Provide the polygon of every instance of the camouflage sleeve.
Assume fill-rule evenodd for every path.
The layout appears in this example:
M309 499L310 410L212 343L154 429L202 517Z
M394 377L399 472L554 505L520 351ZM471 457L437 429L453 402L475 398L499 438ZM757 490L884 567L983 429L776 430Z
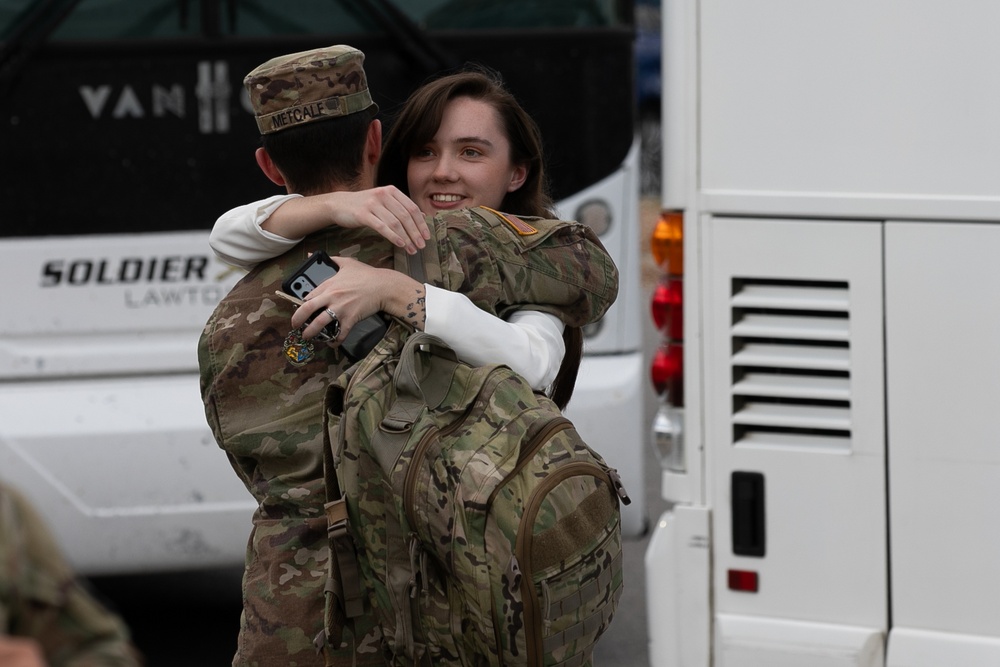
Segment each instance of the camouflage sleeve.
M599 320L613 303L618 293L618 271L612 259L591 229L576 222L517 217L483 208L439 215L442 225L435 225L440 254L446 259L442 286L466 294L480 308L502 317L515 310L526 309L552 313L568 326L582 326Z
M0 486L0 597L0 617L7 615L6 627L0 628L0 632L35 639L41 646L49 664L77 667L119 667L139 665L143 662L130 641L127 628L120 618L102 606L86 589L68 566L44 523L23 498L11 489Z

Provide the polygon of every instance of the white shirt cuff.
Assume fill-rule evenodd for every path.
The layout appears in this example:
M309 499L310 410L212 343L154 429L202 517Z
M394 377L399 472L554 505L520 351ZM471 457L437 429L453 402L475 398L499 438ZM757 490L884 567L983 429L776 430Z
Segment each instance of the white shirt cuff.
M489 314L474 305L465 295L426 284L426 314L425 331L441 339L449 345L463 361L475 366L499 363L505 364L524 378L534 390L546 390L558 373L565 351L562 322L553 315L539 311L521 310L514 312L507 321Z

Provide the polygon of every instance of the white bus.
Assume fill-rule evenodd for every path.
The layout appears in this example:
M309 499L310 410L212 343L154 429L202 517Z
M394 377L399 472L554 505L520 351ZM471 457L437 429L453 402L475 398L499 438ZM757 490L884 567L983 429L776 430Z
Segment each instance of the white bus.
M684 314L657 356L663 395L653 434L662 455L662 495L669 507L657 523L646 554L650 662L657 667L923 667L1000 665L1000 453L996 413L1000 395L1000 4L975 0L847 0L832 3L792 0L663 0L664 216L656 240L669 263L655 302L665 327Z
M362 49L374 95L386 118L419 83L438 71L474 60L495 67L543 129L553 192L563 215L592 222L622 270L620 299L604 319L587 332L585 359L569 413L587 439L620 471L635 500L625 512L626 533L643 531L640 315L638 283L637 164L631 4L608 0L561 0L551 3L447 0L299 0L285 4L256 0L0 0L0 144L6 166L0 184L4 212L0 235L0 281L6 286L0 314L0 477L22 488L49 520L75 567L87 574L163 571L242 563L254 504L207 429L198 386L196 342L209 313L241 275L215 260L206 242L217 215L237 204L276 193L252 160L258 134L241 84L244 74L273 55L347 42Z

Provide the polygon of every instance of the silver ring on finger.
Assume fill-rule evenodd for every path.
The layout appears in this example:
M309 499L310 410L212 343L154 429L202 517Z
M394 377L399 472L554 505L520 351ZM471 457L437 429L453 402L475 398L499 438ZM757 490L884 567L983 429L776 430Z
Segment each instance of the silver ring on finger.
M324 310L330 317L332 321L322 329L319 335L323 336L326 341L331 341L336 340L339 336L341 328L341 324L336 312L329 308L325 308Z
M332 339L336 339L339 335L341 328L341 324L338 316L331 308L327 307L324 311L331 317L331 323L326 328Z

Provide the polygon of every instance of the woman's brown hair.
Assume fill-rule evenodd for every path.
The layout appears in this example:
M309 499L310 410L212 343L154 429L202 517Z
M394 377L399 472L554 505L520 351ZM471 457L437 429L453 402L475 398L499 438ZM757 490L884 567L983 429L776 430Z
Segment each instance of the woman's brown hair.
M430 141L438 131L447 104L456 98L465 97L490 104L497 112L511 149L510 159L513 164L526 166L527 177L521 187L506 194L500 208L512 214L548 218L556 218L545 175L542 141L538 126L507 89L498 73L482 67L474 67L435 79L423 85L411 95L395 118L383 144L383 153L378 168L378 181L382 184L393 184L408 195L407 172L409 160ZM559 372L552 385L550 396L561 409L565 408L572 395L582 355L582 331L576 327L565 327L563 334L566 350Z

